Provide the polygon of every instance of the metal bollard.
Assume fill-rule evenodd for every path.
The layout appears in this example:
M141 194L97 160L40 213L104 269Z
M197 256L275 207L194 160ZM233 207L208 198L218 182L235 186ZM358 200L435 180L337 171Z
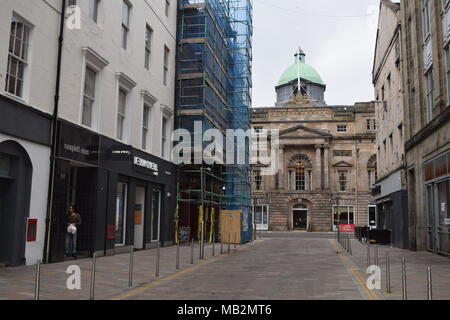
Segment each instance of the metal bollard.
M90 293L90 300L94 300L95 298L95 282L96 264L96 253L94 253L93 256L92 261L91 276Z
M190 264L193 265L194 263L194 239L192 239L191 242L191 251Z
M352 255L351 239L349 236L349 243L348 241L349 249L348 251L350 255Z
M222 256L223 252L223 242L221 239L220 248L220 253Z
M160 273L160 243L158 240L157 249L156 266L155 277L159 277Z
M236 252L237 246L237 235L235 232L234 237L234 249Z
M371 262L370 249L370 245L367 245L367 267L370 267L371 266Z
M180 244L179 240L177 244L176 255L176 270L180 270Z
M201 227L202 229L201 228L201 233L200 250L200 260L203 260L204 258L204 221L202 221Z
M387 250L386 253L386 289L387 293L391 293L391 287L390 270L390 261L389 250Z
M128 286L131 287L133 286L133 274L134 256L134 246L131 246L130 258L129 267L129 279Z
M229 233L228 242L228 254L230 254L231 250L231 233Z
M407 285L406 280L407 282L406 269L406 262L405 258L402 258L402 296L403 300L407 300Z
M378 248L376 245L374 249L375 251L375 264L378 268L379 265L378 252Z
M213 231L213 235L212 239L213 237L212 248L212 257L215 257L215 234Z
M428 296L428 300L433 300L432 285L432 276L431 267L428 267L427 270L427 278Z
M41 260L39 259L37 260L36 271L35 288L35 293L34 300L39 300L40 290L40 272Z

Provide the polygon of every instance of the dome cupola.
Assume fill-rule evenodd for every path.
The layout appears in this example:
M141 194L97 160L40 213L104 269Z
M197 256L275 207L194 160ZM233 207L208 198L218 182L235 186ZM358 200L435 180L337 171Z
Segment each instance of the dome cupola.
M317 71L311 66L306 63L306 55L302 49L300 49L295 55L295 60L294 64L287 68L282 75L276 86L277 96L277 103L280 104L289 100L293 94L296 94L298 85L298 76L300 70L301 87L301 93L307 96L315 102L324 103L324 93L326 89L326 85Z

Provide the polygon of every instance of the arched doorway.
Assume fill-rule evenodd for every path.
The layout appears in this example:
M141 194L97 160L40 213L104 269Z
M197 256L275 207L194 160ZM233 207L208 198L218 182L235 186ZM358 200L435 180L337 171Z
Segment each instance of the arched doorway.
M0 144L0 247L0 264L7 266L17 266L25 263L25 253L26 223L29 216L32 173L32 163L27 153L20 144L14 141L5 141Z
M308 230L308 208L306 205L302 204L297 204L295 205L294 205L292 210L293 222L293 230L299 230L304 231Z

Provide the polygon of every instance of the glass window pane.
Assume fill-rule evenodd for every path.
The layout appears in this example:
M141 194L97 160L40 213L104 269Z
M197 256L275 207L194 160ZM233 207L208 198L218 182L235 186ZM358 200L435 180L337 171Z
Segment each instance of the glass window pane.
M126 207L127 189L127 185L123 183L118 183L117 195L116 202L116 224L115 235L116 245L125 245L125 231Z
M152 226L152 240L155 241L159 240L159 226L160 206L160 202L161 194L159 190L153 190L152 217L151 216Z
M93 101L86 97L84 99L83 105L82 120L82 124L86 126L91 127L92 123L92 107Z
M119 114L124 115L125 115L126 107L126 94L123 90L119 90L119 101L118 110Z
M96 75L95 71L91 70L90 68L86 68L85 83L85 95L86 95L92 98L95 98L95 87Z

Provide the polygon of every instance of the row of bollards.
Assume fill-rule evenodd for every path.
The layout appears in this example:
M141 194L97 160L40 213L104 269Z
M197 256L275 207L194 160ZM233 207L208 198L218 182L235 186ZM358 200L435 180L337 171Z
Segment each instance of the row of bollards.
M406 259L402 257L401 262L401 268L402 290L402 300L408 300L407 287ZM392 293L391 282L391 274L390 259L390 255L389 250L386 250L386 293ZM427 267L427 296L428 300L433 300L432 282L432 278L431 267ZM371 254L370 245L367 245L367 267L371 266ZM378 247L375 245L374 250L375 265L379 267L378 251Z
M348 233L342 233L339 231L336 232L336 237L337 241L345 251L351 255L352 255L351 237L350 236Z
M91 264L90 294L90 300L95 300L95 291L96 269L96 262L97 258L96 253L93 253ZM41 268L41 260L38 258L36 267L35 284L34 300L40 300L40 290ZM128 280L128 286L132 288L133 284L134 258L134 246L131 245L129 257ZM160 272L161 246L159 242L158 242L156 250L156 260L155 277L159 279ZM180 242L178 241L176 248L176 270L180 271ZM190 260L190 264L194 265L194 252L195 248L193 238L190 244L191 249ZM212 256L215 257L215 234L213 234L212 252ZM200 241L200 260L204 259L204 248L202 248L202 244ZM224 252L223 242L220 240L220 254L222 255ZM234 241L234 249L237 250L237 236L235 233ZM231 241L228 241L228 254L231 254ZM229 235L229 240L231 240L231 232Z

